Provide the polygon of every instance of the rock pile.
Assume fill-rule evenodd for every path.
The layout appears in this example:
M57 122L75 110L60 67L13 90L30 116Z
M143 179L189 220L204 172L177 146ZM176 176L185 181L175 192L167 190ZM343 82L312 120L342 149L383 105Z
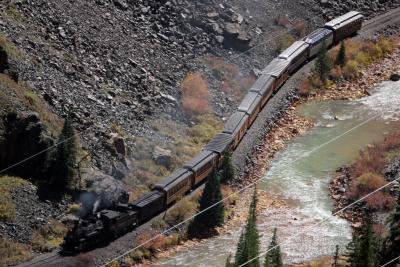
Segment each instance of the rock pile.
M12 190L12 196L14 203L17 203L16 208L16 214L15 219L11 222L6 222L0 221L0 238L6 238L18 242L30 244L32 233L50 220L58 218L69 208L65 201L55 203L50 201L41 201L37 193L37 187L30 184L26 185L18 186Z
M345 0L341 1L329 0L315 0L316 4L320 6L322 14L328 18L333 18L343 14L351 10L361 11L367 18L373 17L377 14L382 13L389 10L389 9L394 8L400 6L400 2L396 0L381 1L371 0Z

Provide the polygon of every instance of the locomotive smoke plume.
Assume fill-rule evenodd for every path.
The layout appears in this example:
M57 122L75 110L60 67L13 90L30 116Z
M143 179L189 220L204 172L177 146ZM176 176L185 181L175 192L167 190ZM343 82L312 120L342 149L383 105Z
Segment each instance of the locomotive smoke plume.
M125 190L123 184L118 180L114 179L114 178L99 171L93 170L89 170L91 171L85 174L88 178L86 180L90 185L87 190L87 192L82 193L79 197L78 202L82 204L82 207L78 213L78 216L83 217L89 216L105 208L116 205L118 203L126 203L128 200L128 194Z

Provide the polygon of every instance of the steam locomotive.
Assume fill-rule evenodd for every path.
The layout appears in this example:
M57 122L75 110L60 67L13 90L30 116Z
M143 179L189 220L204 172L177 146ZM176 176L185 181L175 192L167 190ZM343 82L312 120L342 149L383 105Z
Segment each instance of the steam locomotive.
M204 182L209 174L220 164L226 150L235 150L263 107L268 101L273 93L279 89L288 78L292 74L307 61L316 55L324 42L329 47L350 36L355 35L362 26L363 16L358 12L352 11L344 15L330 21L300 40L295 42L267 65L258 79L253 85L237 109L226 122L223 130L212 139L197 156L153 187L151 191L131 204L120 204L111 208L100 211L88 219L77 221L73 227L66 235L63 246L64 251L81 251L86 250L103 241L111 240L144 223L164 211L179 199L184 196Z

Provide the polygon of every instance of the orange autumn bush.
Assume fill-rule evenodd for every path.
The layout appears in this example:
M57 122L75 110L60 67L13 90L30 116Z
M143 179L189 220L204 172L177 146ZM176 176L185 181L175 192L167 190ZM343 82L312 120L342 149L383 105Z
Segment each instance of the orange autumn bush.
M207 84L200 73L196 72L197 73L189 73L183 81L181 85L182 97L182 104L185 114L191 117L206 114L210 112L209 97L209 93Z

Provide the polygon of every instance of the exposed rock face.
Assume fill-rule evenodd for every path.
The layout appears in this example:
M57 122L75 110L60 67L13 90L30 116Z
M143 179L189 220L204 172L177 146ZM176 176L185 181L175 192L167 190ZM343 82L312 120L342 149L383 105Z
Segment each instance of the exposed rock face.
M390 80L393 81L399 81L400 79L400 75L395 73L396 74L392 74L390 77Z
M366 17L371 17L375 15L386 11L392 8L400 6L400 2L397 0L377 1L375 0L344 0L340 1L330 0L314 0L316 4L320 5L322 12L326 17L331 18L338 16L347 12L351 10L361 11Z
M56 219L68 209L67 202L63 201L57 203L49 201L44 201L40 200L37 191L37 187L30 184L19 186L12 190L12 197L15 204L16 202L16 216L12 222L0 222L0 238L5 238L24 243L30 243L32 234L36 230L42 225L46 224L51 219Z
M8 64L8 56L6 52L3 48L3 47L0 46L0 73L2 73L9 67Z
M158 146L156 146L153 153L153 158L155 162L157 165L161 165L165 167L169 168L172 162L171 150L164 149Z
M46 149L53 144L53 140L48 136L39 118L37 113L27 113L21 116L14 113L9 113L8 116L0 120L0 129L4 129L0 136L0 169L6 168ZM35 178L39 177L43 170L47 155L46 153L42 153L31 159L7 171L9 171L18 176L29 178Z

